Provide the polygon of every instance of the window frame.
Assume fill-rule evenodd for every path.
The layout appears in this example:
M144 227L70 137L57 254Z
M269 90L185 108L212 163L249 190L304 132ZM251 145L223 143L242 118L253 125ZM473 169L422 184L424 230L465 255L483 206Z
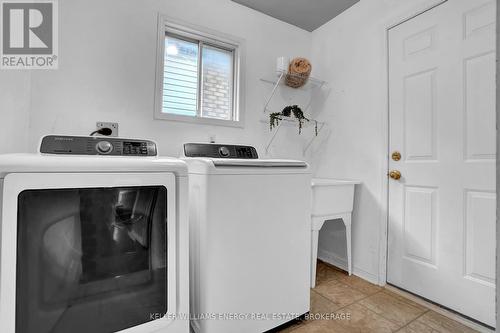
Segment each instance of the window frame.
M242 66L244 51L244 41L239 38L187 23L178 21L161 14L158 14L158 36L155 91L155 96L154 119L161 120L177 121L209 125L214 125L234 127L244 127L244 105L242 89L244 75ZM184 40L198 43L199 47L198 58L198 73L199 77L198 84L197 105L196 116L192 116L163 113L163 106L164 61L165 53L165 38L168 36ZM201 116L202 88L202 54L201 47L205 45L233 52L233 59L232 106L232 119L228 120L211 118Z

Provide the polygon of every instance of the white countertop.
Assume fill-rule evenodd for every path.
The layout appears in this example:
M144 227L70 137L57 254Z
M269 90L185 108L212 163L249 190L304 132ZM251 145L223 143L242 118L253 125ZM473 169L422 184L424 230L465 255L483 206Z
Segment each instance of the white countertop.
M313 178L311 184L313 187L318 186L333 186L352 185L361 184L362 182L358 180L342 179L322 178Z

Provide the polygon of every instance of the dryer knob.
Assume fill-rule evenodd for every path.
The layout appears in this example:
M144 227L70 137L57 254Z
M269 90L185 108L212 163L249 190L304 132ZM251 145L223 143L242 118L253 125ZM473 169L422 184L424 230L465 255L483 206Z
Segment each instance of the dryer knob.
M230 152L228 148L226 147L220 147L219 150L219 154L223 157L228 157L230 154Z
M102 154L107 154L111 152L113 148L113 146L110 142L106 141L101 141L97 143L96 148L97 151Z

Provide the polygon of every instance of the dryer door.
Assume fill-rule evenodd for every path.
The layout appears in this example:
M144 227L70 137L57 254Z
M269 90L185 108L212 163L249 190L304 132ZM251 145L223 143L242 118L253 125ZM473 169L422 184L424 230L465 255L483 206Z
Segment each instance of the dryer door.
M169 283L169 271L175 268L174 258L168 258L167 235L172 232L171 225L175 226L174 205L175 182L172 175L155 176L150 174L138 175L51 175L22 175L22 186L19 179L6 178L5 189L7 197L15 192L17 211L17 229L9 237L16 235L16 263L15 278L15 332L31 333L58 332L113 332L141 325L170 311L168 299L170 295L175 298L175 290L168 289ZM39 184L35 185L30 181L25 181L26 177L38 179ZM11 182L16 184L17 190L8 189Z

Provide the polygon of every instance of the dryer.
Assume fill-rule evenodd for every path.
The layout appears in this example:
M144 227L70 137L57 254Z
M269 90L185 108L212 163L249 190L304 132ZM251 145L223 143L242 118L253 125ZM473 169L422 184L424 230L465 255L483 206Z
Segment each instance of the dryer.
M188 165L190 189L190 246L192 327L196 333L259 333L278 327L308 312L310 305L310 242L311 172L306 162L293 160L259 159L257 151L253 146L190 143L184 145L184 159Z
M0 331L5 333L140 332L189 333L188 241L188 189L186 164L177 158L157 158L156 144L152 141L114 138L62 136L43 137L39 154L13 154L0 156Z

